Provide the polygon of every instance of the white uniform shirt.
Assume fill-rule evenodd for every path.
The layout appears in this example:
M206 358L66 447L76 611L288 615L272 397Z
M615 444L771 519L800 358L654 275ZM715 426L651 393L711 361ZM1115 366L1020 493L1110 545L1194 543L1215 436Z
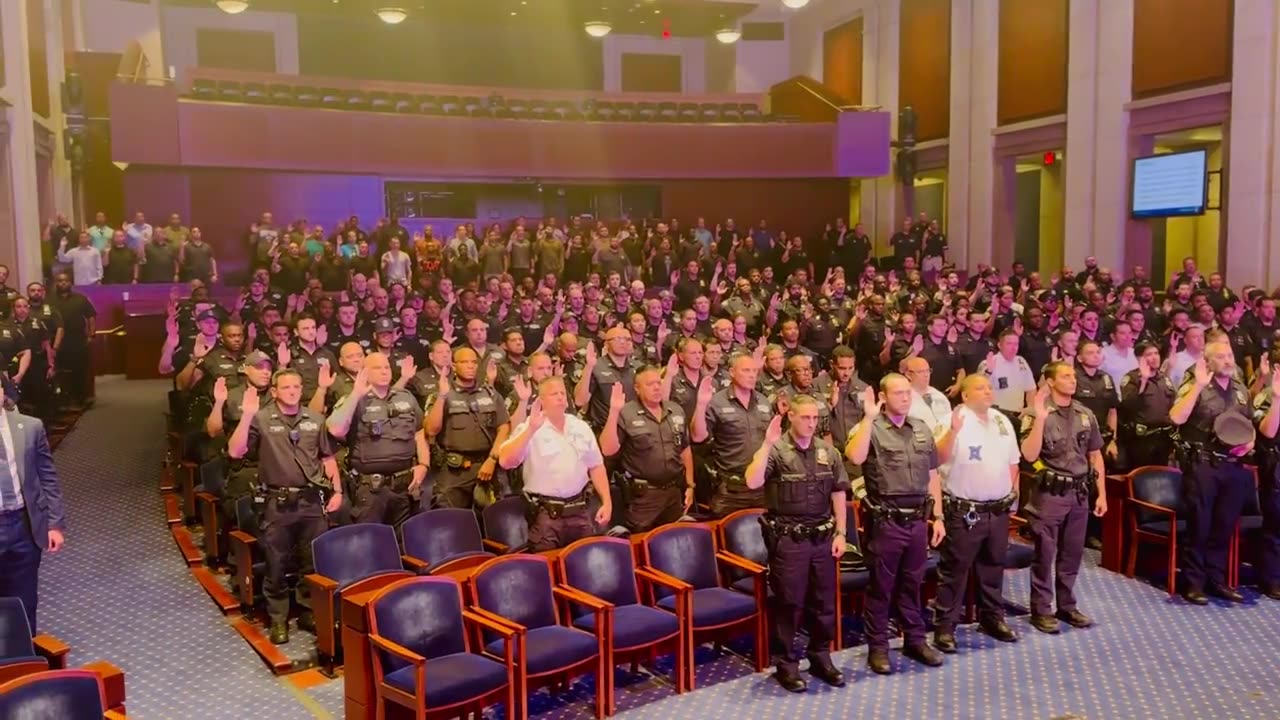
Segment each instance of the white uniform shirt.
M1183 350L1176 353L1170 358L1168 375L1176 387L1180 386L1184 380L1188 371L1192 368L1203 354L1199 356L1192 356L1187 350Z
M604 464L596 437L588 424L576 416L566 414L563 433L548 420L534 432L525 447L521 460L523 467L524 490L533 494L559 498L573 497L582 491L589 482L588 469ZM525 430L527 420L511 434L516 435Z
M994 394L994 403L996 407L1011 412L1019 412L1024 409L1026 401L1026 393L1036 391L1036 378L1024 357L1017 355L1011 360L1006 359L1000 352L994 355L994 367L988 367L985 360L979 365L978 372L987 372Z
M908 411L908 416L926 422L936 440L950 427L952 416L952 408L949 400L942 392L930 386L923 394L912 388L912 403Z
M954 440L950 461L940 468L945 490L956 497L982 502L1002 499L1011 491L1010 466L1017 466L1021 459L1016 433L1008 418L993 408L987 414L987 422L983 422L974 411L961 405L954 412L964 413L964 421Z
M1122 351L1114 345L1109 344L1103 347L1101 351L1102 359L1100 368L1111 377L1115 386L1119 387L1125 375L1138 367L1138 360L1132 347Z

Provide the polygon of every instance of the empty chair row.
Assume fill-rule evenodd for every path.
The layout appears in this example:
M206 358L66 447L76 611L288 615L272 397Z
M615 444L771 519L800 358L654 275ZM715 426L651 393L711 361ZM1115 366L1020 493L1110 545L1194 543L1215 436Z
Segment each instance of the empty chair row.
M191 94L198 99L263 104L381 112L499 118L615 121L708 122L759 122L768 120L756 103L719 102L715 103L606 101L589 98L582 101L505 98L495 94L488 97L399 93L355 90L298 85L194 79Z

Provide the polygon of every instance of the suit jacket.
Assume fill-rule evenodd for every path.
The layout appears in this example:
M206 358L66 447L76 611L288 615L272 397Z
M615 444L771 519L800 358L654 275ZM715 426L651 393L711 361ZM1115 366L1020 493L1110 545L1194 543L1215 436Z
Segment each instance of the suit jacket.
M34 543L42 549L47 549L49 529L65 530L65 520L58 478L45 428L40 419L11 410L4 412L12 437L16 463L27 515L29 519Z

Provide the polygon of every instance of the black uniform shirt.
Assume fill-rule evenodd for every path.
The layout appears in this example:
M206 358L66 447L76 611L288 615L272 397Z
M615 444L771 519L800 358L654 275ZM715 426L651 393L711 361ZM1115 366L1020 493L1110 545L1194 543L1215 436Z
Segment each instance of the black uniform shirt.
M930 385L936 389L945 393L954 383L961 364L961 359L955 346L945 339L940 343L934 343L931 337L926 335L924 340L923 347L918 356L926 360L931 369Z
M609 404L613 385L620 382L623 387L626 399L630 401L635 399L634 378L638 363L630 360L620 367L614 364L612 359L607 355L599 359L589 379L590 396L586 410L586 421L597 431L602 428L609 414Z
M1246 417L1251 417L1252 411L1250 406L1248 388L1238 379L1232 378L1224 389L1218 378L1214 377L1200 392L1195 405L1187 421L1179 428L1179 435L1185 441L1203 443L1208 442L1214 437L1213 426L1215 419L1226 412L1236 412ZM1194 389L1194 377L1189 377L1180 387L1178 393L1179 399Z
M1078 365L1076 374L1077 380L1077 387L1074 398L1092 412L1101 425L1100 431L1105 428L1110 409L1119 408L1119 399L1112 377L1100 368L1091 376L1084 367Z
M770 450L765 470L765 499L769 513L787 519L824 521L832 515L832 494L849 489L849 481L839 452L829 443L816 436L811 439L808 448L800 448L789 432Z
M988 337L984 336L975 337L970 333L964 333L958 339L955 346L960 360L960 364L967 374L975 374L979 366L986 359L988 355L996 351L995 343Z
M862 464L868 497L877 498L903 498L903 504L908 506L918 501L922 502L928 494L930 474L938 468L939 462L935 442L930 429L924 421L907 416L903 418L901 425L895 425L886 415L880 415L872 424L871 436L866 461Z
M488 453L492 450L498 427L510 421L503 398L491 387L481 383L470 389L454 386L447 395L436 400L445 403L443 424L437 439L439 445L447 451L472 454Z
M705 418L707 427L712 437L712 453L715 467L719 472L742 475L763 442L766 430L773 417L773 412L767 397L755 391L746 404L740 402L733 387L714 393L708 404Z
M294 342L290 349L290 367L298 371L302 378L303 386L303 400L309 400L318 388L318 380L320 369L320 363L322 359L327 361L331 372L338 373L338 362L336 356L327 346L317 345L314 352L309 352L302 347L300 343ZM268 353L274 357L275 352Z
M243 384L243 377L239 372L243 359L241 355L234 354L219 344L213 348L202 358L197 363L197 367L203 374L200 391L204 394L211 395L213 386L218 378L225 378L228 390Z
M295 415L285 415L274 401L259 410L249 425L248 457L257 459L263 484L271 488L291 487L302 488L308 486L311 480L323 477L322 460L334 454L332 439L325 428L325 418L301 405Z
M681 407L686 417L692 417L696 408L698 387L704 375L700 369L698 373L698 380L695 382L688 379L683 367L679 367L676 372L675 376L671 383L670 400Z
M1165 373L1159 373L1147 381L1146 386L1142 387L1140 370L1136 369L1126 373L1121 382L1121 402L1119 410L1119 424L1140 424L1150 427L1166 427L1171 425L1169 414L1176 396L1176 389Z
M622 448L619 455L621 468L636 477L664 485L684 486L684 468L681 458L684 449L689 447L687 416L679 404L669 401L663 404L661 422L640 402L628 402L622 409L618 419L618 438Z
M830 434L833 442L839 449L843 449L857 423L863 419L864 413L861 394L868 386L855 376L847 383L843 385L839 396L831 406ZM823 375L816 380L814 385L822 388L824 396L830 399L835 383L829 376Z
M341 403L356 402L352 424L346 437L350 450L348 461L351 468L360 473L396 473L407 469L414 464L417 453L415 435L422 426L422 409L408 391L391 388L385 398L380 398L372 390L359 399L349 395Z
M1039 461L1055 472L1074 477L1082 477L1088 473L1091 466L1088 459L1088 453L1102 450L1102 439L1096 418L1091 411L1079 402L1074 400L1067 407L1052 405L1045 420ZM1034 419L1033 415L1024 415L1022 425L1023 436L1030 432Z

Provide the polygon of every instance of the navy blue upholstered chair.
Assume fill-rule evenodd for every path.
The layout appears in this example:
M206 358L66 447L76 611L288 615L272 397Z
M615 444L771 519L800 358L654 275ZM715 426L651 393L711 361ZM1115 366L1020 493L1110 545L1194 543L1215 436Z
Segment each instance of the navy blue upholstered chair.
M1132 577L1135 572L1139 545L1144 543L1166 546L1167 590L1170 595L1176 594L1177 544L1178 534L1186 529L1185 521L1178 518L1183 509L1182 496L1182 474L1179 469L1166 466L1144 466L1132 470L1126 477L1129 487L1126 503L1130 536L1130 543L1125 575Z
M641 603L640 584L663 586L678 594L687 595L688 590L648 569L636 567L632 543L628 540L609 537L588 537L572 543L556 557L565 586L609 604L612 608L612 633L610 637L610 650L615 663L655 659L661 650L669 650L675 654L675 684L677 694L685 691L686 669L693 663L681 631L688 624L686 599L677 602L674 609L660 608ZM568 610L574 626L595 633L599 617L584 606L571 605ZM614 713L613 696L611 692L608 714Z
M403 524L402 531L404 546L404 555L402 559L406 567L421 574L445 573L476 566L493 557L493 553L485 551L480 528L474 512L468 509L456 508L441 508L418 513Z
M54 670L29 674L0 685L0 718L21 718L25 720L103 720L106 709L105 691L100 675L88 670Z
M596 675L596 717L605 717L611 704L613 660L609 655L612 620L611 605L554 582L550 559L541 555L516 554L494 558L478 568L468 581L476 612L490 619L521 631L524 637L526 691L548 684L559 683L578 675L592 673ZM594 632L570 625L571 618L559 610L562 603L585 608L595 615ZM491 632L485 632L485 653L496 657L503 649L504 639Z
M0 683L33 673L48 670L50 665L47 659L37 654L23 604L18 598L8 597L0 597Z
M332 528L318 536L311 542L315 572L305 577L304 582L310 590L310 600L315 619L318 650L326 661L335 660L340 647L339 616L338 612L341 594L345 592L369 592L411 575L403 566L394 531L390 525L367 523Z
M679 581L689 588L690 625L686 627L690 656L694 645L700 637L719 639L726 635L754 633L756 671L763 671L767 664L767 646L764 579L763 568L724 552L717 552L712 528L704 524L676 523L657 528L641 539L645 566L665 577ZM729 589L727 571L731 569L750 574L754 580L754 592L749 595ZM652 588L658 607L676 609L681 597L666 586L656 586ZM692 667L688 668L687 688L694 688L694 672Z
M522 496L514 495L500 499L483 509L481 516L485 549L498 554L506 554L524 551L528 544L528 521L525 513L526 501Z
M768 566L768 551L765 545L760 520L765 512L761 509L749 508L732 513L725 517L715 526L720 547L726 552L746 561L764 568ZM748 595L754 594L754 574L735 567L725 569L730 588Z
M398 581L382 589L370 600L366 608L377 697L377 718L386 717L386 701L412 709L419 719L432 715L464 716L473 711L478 717L485 706L505 702L507 718L525 718L521 694L523 665L523 634L514 628L465 609L461 585L450 577L418 577ZM499 661L479 653L468 629L481 630L497 636L502 647Z

